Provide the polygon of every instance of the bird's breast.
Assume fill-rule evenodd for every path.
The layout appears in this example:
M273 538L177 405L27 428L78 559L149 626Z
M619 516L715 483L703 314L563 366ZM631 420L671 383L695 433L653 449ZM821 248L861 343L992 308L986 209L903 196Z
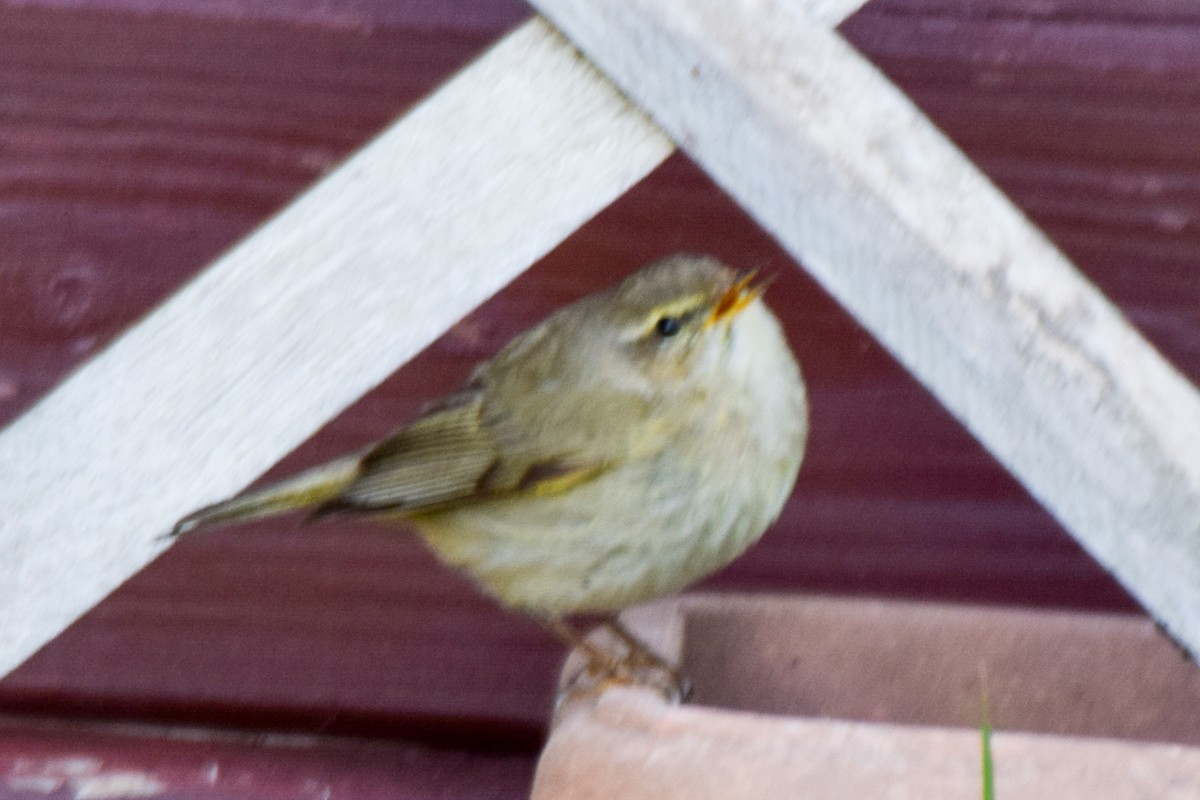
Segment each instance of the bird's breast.
M693 399L655 447L609 468L591 480L555 496L502 499L459 508L418 523L423 535L440 557L471 575L483 588L507 605L540 615L615 610L674 592L726 565L752 544L778 515L792 488L801 460L807 426L805 395L799 373L773 316L762 307L746 309L730 344L729 363L709 386L693 386L702 396Z

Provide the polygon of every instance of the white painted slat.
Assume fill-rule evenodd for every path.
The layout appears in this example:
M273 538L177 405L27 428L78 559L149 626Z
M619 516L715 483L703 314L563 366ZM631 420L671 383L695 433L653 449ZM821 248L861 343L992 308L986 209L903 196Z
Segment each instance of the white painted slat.
M543 11L821 281L860 320L1193 652L1200 652L1200 396L896 88L823 22L804 14L803 4L778 0L533 0Z
M826 25L831 28L835 27L866 4L867 0L795 0L797 7L803 10L814 22Z
M0 435L0 675L12 669L153 557L161 546L151 541L184 512L244 486L654 168L673 150L672 144L545 23L537 19L521 27L97 356Z

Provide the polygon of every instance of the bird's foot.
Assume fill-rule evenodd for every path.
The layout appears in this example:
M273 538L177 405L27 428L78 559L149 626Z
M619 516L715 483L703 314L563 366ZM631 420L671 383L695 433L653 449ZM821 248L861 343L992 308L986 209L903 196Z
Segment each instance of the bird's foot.
M651 688L659 692L669 704L680 704L690 696L691 690L690 682L676 669L660 663L653 663L628 657L618 659L610 657L601 662L590 660L571 675L564 683L559 692L556 706L560 707L573 700L584 697L597 697L608 689L620 686Z
M626 654L621 661L633 672L643 677L640 683L660 688L669 702L678 704L689 699L692 691L691 683L678 667L659 654L651 647L634 634L614 615L605 620L604 624L617 640L625 646Z
M676 705L681 704L690 698L692 689L690 682L677 668L664 664L648 662L639 662L632 658L626 661L626 668L630 675L627 685L646 686L658 690L669 704Z
M657 654L625 628L614 616L604 622L613 637L602 646L596 639L582 637L567 623L557 618L548 618L540 620L545 627L569 645L583 658L584 664L564 681L556 699L556 710L569 702L586 697L596 698L607 689L617 686L642 686L658 690L668 703L677 704L686 701L692 692L690 683L675 666Z

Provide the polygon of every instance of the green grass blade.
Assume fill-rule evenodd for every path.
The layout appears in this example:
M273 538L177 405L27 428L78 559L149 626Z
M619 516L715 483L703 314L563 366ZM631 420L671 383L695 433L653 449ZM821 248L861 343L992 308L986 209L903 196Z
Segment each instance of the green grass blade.
M980 728L981 732L982 764L982 776L983 800L995 800L994 775L994 768L991 741L992 732L986 674L982 674L982 716Z

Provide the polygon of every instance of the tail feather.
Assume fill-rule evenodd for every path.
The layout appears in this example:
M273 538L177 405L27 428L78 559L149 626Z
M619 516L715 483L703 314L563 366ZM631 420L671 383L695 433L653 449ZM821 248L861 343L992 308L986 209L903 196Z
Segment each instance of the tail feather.
M182 518L163 538L173 539L196 530L224 524L246 522L319 505L336 498L360 473L361 456L355 455L339 459L319 466L293 477L202 508Z

